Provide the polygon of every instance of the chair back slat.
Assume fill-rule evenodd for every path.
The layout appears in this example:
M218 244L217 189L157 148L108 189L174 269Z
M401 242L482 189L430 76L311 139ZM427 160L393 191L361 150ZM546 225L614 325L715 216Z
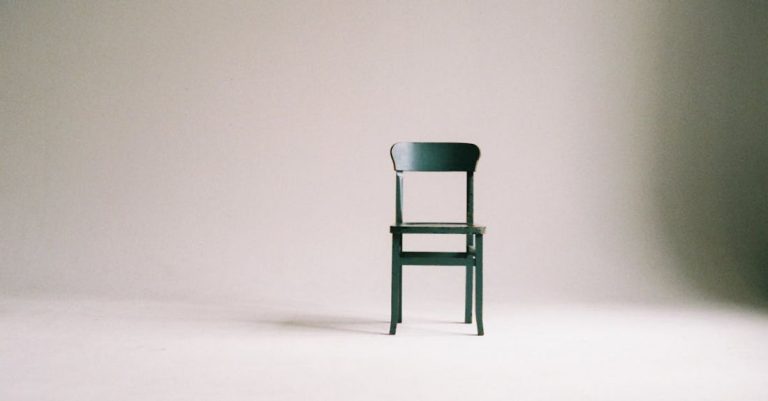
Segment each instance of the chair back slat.
M437 143L409 142L400 142L393 145L390 151L395 170L400 171L461 171L470 172L474 171L480 155L480 150L476 145L468 143Z

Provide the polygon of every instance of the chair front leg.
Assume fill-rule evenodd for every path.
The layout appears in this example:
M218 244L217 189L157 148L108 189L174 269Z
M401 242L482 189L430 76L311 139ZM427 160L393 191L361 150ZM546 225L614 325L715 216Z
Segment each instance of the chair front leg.
M474 262L474 258L470 257L465 267L466 271L465 290L465 323L472 323L472 307L473 303L472 299L473 293L473 284Z
M468 324L472 324L472 307L473 303L472 299L473 293L473 280L475 260L474 259L474 255L467 257L467 263L465 268L466 272L465 287L465 318L464 322ZM474 247L474 234L466 235L466 252L470 253L470 247Z
M402 245L402 234L393 234L392 243L392 280L391 303L391 318L389 334L393 336L396 332L396 326L400 319L401 298L402 266L400 263L400 254Z
M479 233L476 237L476 264L475 268L476 292L476 315L478 334L480 336L484 335L482 307L483 307L483 235Z

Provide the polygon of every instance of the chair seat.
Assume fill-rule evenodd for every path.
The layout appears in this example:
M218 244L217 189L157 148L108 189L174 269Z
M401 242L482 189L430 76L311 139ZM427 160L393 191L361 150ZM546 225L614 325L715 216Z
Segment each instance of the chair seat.
M485 234L485 226L480 226L472 224L462 223L444 223L422 222L416 222L408 223L405 222L390 226L390 233L413 234Z

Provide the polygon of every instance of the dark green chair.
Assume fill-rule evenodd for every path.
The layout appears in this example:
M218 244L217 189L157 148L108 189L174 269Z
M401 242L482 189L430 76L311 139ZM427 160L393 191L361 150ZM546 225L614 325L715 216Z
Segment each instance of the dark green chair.
M483 275L483 235L486 227L475 225L473 219L473 177L480 150L476 145L467 143L421 143L401 142L393 145L390 151L396 173L396 224L389 227L392 234L392 289L390 334L396 334L397 323L402 323L402 266L407 265L465 266L466 272L465 301L465 323L472 323L473 271L475 284L475 301L478 335L484 335L482 315ZM406 171L446 172L466 172L466 222L458 223L436 223L402 222L403 192L403 176ZM402 252L403 234L453 234L466 235L466 252Z

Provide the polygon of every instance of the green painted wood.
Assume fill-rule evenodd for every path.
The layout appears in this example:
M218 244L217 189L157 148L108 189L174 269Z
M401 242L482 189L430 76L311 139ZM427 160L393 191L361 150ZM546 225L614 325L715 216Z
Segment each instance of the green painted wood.
M475 251L474 244L474 236L469 233L466 237L466 251L468 255L473 255L473 258L468 258L465 267L465 323L472 324L472 306L474 265L475 261L474 256ZM466 221L468 225L474 223L473 211L474 207L474 193L473 189L474 185L474 171L468 171L466 177Z
M443 223L419 222L417 223L413 222L405 223L406 222L390 226L390 233L417 234L483 234L486 228L484 226L480 226L464 223Z
M392 289L390 334L396 334L397 324L402 322L403 275L402 270L403 265L413 265L464 266L466 275L465 292L465 323L472 323L472 309L474 300L475 314L478 327L478 335L483 335L482 308L483 281L482 260L482 239L486 227L474 224L474 173L480 154L479 148L473 144L463 143L412 143L402 142L392 146L390 152L396 172L396 224L389 227L392 234ZM408 171L466 171L466 222L403 222L403 194L404 174ZM466 252L402 252L403 234L459 234L466 235Z
M400 323L402 322L402 309L403 287L403 273L402 269L403 265L402 260L400 256L398 256L397 261L397 272L398 290L397 294L398 298L398 303L397 322ZM397 235L396 244L397 242L397 251L401 256L403 247L402 246L402 235Z
M477 248L475 268L476 292L476 312L475 310L478 334L480 336L484 335L483 318L483 235L478 235L475 237L476 243L476 248Z
M396 224L401 224L402 222L403 195L403 173L398 171L396 174Z
M467 143L439 143L417 142L400 142L393 145L390 151L395 170L400 171L474 171L480 155L480 150L476 145Z
M459 252L402 252L400 256L400 263L404 265L413 265L452 266L462 266L466 265L468 258L472 258L467 253Z
M470 258L465 265L465 317L464 322L469 324L472 323L472 309L473 301L472 303L473 287L474 262L474 258Z
M400 263L399 256L402 250L402 234L392 234L392 279L391 302L391 318L389 334L393 336L396 332L396 326L400 318L400 311L401 307L400 298L402 269L402 265Z
M468 171L466 177L466 220L467 224L474 224L474 218L473 214L474 208L474 171Z

